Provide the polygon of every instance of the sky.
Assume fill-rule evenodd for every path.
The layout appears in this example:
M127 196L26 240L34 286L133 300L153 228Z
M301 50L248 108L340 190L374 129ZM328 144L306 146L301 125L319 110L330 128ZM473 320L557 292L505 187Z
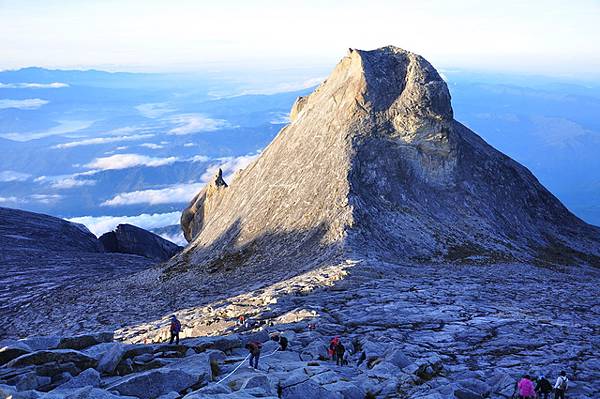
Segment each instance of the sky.
M314 1L258 0L185 1L123 0L0 0L0 69L13 69L29 66L61 68L91 68L126 71L172 72L246 68L287 68L332 65L350 48L371 49L390 44L421 54L434 64L442 67L569 76L600 76L600 0L479 1L471 0L440 1L436 0L395 1L375 0Z

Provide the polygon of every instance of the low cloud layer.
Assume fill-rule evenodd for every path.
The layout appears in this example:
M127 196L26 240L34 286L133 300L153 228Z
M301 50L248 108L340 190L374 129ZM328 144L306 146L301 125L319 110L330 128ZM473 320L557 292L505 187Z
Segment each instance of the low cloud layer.
M0 89L22 89L20 88L29 89L52 89L69 87L67 83L54 82L52 83L0 83Z
M168 118L168 121L178 126L168 131L168 134L173 135L185 135L218 130L229 126L227 121L220 119L215 119L209 118L201 114L181 114Z
M94 235L99 236L106 232L114 230L118 224L128 223L146 229L150 229L179 224L181 212L172 212L168 213L142 214L134 216L103 216L97 217L89 216L75 217L66 220L85 225Z
M151 118L157 118L167 113L173 112L176 110L172 108L167 104L169 103L149 103L141 104L135 107L144 117Z
M56 135L60 135L77 132L86 129L92 125L94 121L65 120L63 121L58 121L56 126L46 130L38 132L14 133L7 133L0 135L0 137L15 141L23 142Z
M96 180L81 179L77 179L73 177L69 177L57 180L51 184L51 187L57 189L69 189L77 187L87 186L91 186L96 184Z
M19 172L8 170L3 170L5 171L0 171L0 182L5 182L24 181L31 177L31 175L26 173Z
M205 183L199 183L179 184L160 189L152 189L129 192L119 194L109 200L103 202L100 206L116 206L140 204L147 204L152 205L176 203L184 203L189 202L194 195L203 187Z
M97 170L109 170L124 169L137 166L141 166L156 167L171 164L177 161L178 157L158 158L135 154L117 154L107 157L102 157L94 159L93 161L85 165L86 167Z
M220 167L223 172L226 180L230 180L235 172L248 166L258 155L254 154L244 156L218 159L218 163L211 164L201 178L201 182L197 182L173 185L168 187L157 189L151 189L122 193L115 196L111 199L103 202L100 206L117 206L143 204L156 205L161 204L182 203L186 203L192 199L202 188L216 173ZM207 161L208 158L200 155L195 157L199 161Z
M103 144L126 141L130 141L141 140L153 137L155 134L139 134L135 135L116 136L106 137L100 137L85 139L59 144L51 147L55 149L60 149L71 148L80 146L95 145Z
M151 149L160 149L164 148L164 145L152 143L143 143L139 145L141 146L139 147L143 147Z
M49 103L49 101L37 98L31 99L24 99L20 100L6 99L0 99L0 109L7 109L12 108L26 110L31 110L36 109L44 105Z

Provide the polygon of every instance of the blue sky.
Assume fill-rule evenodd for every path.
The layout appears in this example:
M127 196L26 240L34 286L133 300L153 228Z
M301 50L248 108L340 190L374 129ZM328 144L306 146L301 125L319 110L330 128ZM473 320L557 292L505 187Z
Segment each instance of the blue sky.
M336 62L349 47L368 49L391 44L422 54L437 66L569 76L600 76L600 1L582 0L560 1L477 1L473 0L451 1L422 0L414 1L325 1L273 1L269 0L235 1L70 0L0 0L0 69L12 69L31 65L62 68L91 68L140 71L197 71L205 69L259 67L329 66Z

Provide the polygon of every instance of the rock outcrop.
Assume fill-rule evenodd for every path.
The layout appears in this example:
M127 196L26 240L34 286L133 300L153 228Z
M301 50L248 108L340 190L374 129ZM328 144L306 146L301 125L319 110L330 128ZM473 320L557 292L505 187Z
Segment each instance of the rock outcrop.
M29 306L42 296L47 295L58 289L68 292L75 284L80 285L85 281L96 282L116 276L123 276L149 267L154 261L138 256L106 253L100 241L82 225L72 223L56 217L20 210L0 207L0 337L11 333L12 317L24 307Z
M115 230L106 233L98 238L107 252L112 252L139 255L158 261L164 261L170 258L183 248L153 233L133 225L127 224L119 224Z
M290 122L256 160L226 185L218 177L197 195L182 216L181 225L190 245L171 262L171 271L196 267L202 270L256 266L267 269L283 262L292 270L345 257L374 257L385 260L441 262L448 261L490 263L502 261L533 262L539 264L600 264L600 229L586 224L571 213L524 167L487 144L477 135L454 119L447 85L433 67L420 56L391 46L372 51L350 50L326 80L308 97L298 99L292 109Z

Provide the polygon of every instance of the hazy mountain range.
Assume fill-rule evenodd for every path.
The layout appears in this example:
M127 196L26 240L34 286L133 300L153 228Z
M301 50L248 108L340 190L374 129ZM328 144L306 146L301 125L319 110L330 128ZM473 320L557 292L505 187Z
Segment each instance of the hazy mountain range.
M173 239L178 233L177 223L180 211L219 166L226 176L248 164L287 122L289 110L296 97L308 93L328 71L303 71L257 75L212 72L201 76L156 74L110 73L99 71L66 71L28 68L0 73L0 205L46 213L83 222L97 235L124 221L154 230ZM489 143L525 165L571 210L589 223L600 225L600 96L600 84L548 78L498 75L447 70L443 73L451 91L456 119L478 132Z

